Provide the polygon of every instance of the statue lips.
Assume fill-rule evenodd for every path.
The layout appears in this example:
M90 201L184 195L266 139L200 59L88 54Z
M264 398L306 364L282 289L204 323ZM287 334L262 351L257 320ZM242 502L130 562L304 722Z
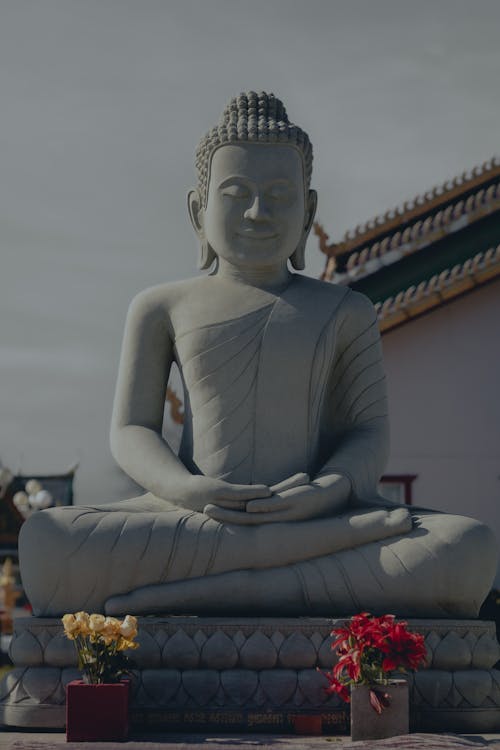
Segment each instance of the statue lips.
M236 235L241 238L245 239L262 241L264 240L275 239L278 237L278 233L261 232L257 232L250 230L246 230L241 232L237 232Z
M250 241L263 242L267 240L276 240L279 236L279 232L274 222L267 220L254 222L246 221L242 222L239 229L235 229L236 238Z

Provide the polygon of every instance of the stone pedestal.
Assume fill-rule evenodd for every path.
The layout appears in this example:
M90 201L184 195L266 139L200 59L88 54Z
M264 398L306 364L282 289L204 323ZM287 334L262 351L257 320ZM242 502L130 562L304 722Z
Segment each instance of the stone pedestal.
M132 685L132 723L151 728L214 730L291 731L295 714L322 714L324 732L349 733L349 707L336 696L327 696L324 691L326 680L318 669L330 669L333 662L330 631L341 622L340 618L242 618L146 617L139 621L139 649L132 654L137 666ZM500 730L500 671L493 669L500 655L493 623L473 620L410 620L411 628L423 634L428 648L428 666L409 678L410 691L411 727L414 731L450 731L491 732ZM65 685L79 676L73 644L65 639L59 619L26 618L16 621L11 650L14 669L4 677L0 690L0 721L9 726L63 729L65 722Z

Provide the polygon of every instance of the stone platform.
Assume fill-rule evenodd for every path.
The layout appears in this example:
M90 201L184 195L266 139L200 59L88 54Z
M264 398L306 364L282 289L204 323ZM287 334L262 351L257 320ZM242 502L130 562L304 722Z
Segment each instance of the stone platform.
M323 717L324 732L348 733L348 706L337 697L325 695L326 678L316 669L330 669L333 662L330 631L343 620L320 618L239 618L147 617L139 620L139 649L132 654L137 666L133 678L132 722L135 726L169 729L284 732L290 729L295 715L320 713ZM500 656L494 623L474 620L415 620L409 620L412 629L424 635L428 653L428 666L409 678L412 731L492 732L500 730L500 672L493 668ZM59 619L25 618L16 621L10 653L15 668L5 676L0 688L0 721L8 726L54 729L63 728L65 723L65 684L79 677L73 643L65 639Z

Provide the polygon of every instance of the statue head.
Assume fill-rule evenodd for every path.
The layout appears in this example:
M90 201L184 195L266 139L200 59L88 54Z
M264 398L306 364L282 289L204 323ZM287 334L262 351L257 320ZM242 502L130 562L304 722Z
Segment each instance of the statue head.
M275 164L274 182L279 183L280 167L283 171L283 178L300 182L299 188L303 194L303 202L299 205L303 216L299 217L301 224L288 256L293 267L299 270L304 269L304 253L307 236L311 227L316 207L316 193L310 189L312 166L312 146L306 133L300 128L290 122L283 103L272 94L248 92L232 99L225 108L219 123L201 139L196 152L196 166L198 174L198 188L189 192L188 201L191 220L201 242L202 251L199 267L203 269L209 268L217 257L217 251L208 241L205 231L205 214L209 205L209 194L214 168L219 176L225 162L231 168L235 162L241 165L249 164L250 179L261 176L263 166L268 175L262 174L263 179L272 175L266 164ZM222 150L223 154L219 153L214 164L214 156ZM273 191L280 190L277 183ZM239 187L240 198L244 192ZM261 150L260 146L265 147L265 153Z

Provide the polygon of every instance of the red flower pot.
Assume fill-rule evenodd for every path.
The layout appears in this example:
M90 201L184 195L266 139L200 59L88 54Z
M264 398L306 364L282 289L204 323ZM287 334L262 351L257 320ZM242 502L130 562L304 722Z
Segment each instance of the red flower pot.
M105 684L91 685L80 680L76 680L69 683L66 688L66 733L67 741L122 741L126 739L128 734L128 710L130 681L124 681L114 684Z

